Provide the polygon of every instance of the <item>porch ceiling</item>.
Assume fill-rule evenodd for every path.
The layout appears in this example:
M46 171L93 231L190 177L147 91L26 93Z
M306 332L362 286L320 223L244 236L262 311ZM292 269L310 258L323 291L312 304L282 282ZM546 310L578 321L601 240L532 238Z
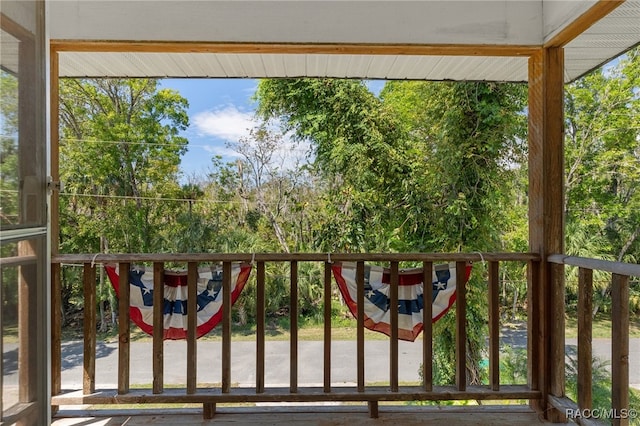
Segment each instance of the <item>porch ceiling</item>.
M50 2L50 37L59 50L60 77L224 77L228 78L293 77L303 76L390 79L527 81L528 57L534 49L551 44L565 44L565 81L571 81L632 47L640 42L640 0L627 0L574 39L570 33L580 18L588 21L594 9L603 5L595 0L539 0L399 1L353 0L319 1L309 0L275 1L140 1L62 0ZM77 42L94 42L81 48ZM128 44L133 41L146 43Z

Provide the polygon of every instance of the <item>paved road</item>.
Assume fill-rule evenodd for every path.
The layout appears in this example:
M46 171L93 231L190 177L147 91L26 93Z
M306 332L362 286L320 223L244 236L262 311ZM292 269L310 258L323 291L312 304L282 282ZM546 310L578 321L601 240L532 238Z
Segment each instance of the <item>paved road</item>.
M298 380L300 385L321 385L323 381L323 342L300 341L298 349ZM267 341L265 351L265 381L267 386L287 386L289 381L289 342L277 341ZM255 371L256 359L254 342L232 342L231 380L234 385L255 386ZM356 383L356 341L334 341L332 345L332 383L337 384ZM389 341L366 341L365 378L368 383L389 382ZM221 383L221 342L199 341L198 346L198 383ZM186 345L184 341L166 341L165 346L165 368L164 379L166 384L186 384ZM131 346L131 384L152 384L152 342L134 342ZM422 341L408 342L400 341L399 346L399 382L420 382L418 372L422 356ZM99 343L96 365L96 382L102 386L116 387L117 373L117 344ZM65 387L79 387L82 382L82 342L68 342L63 345L63 382ZM640 338L632 338L630 342L630 385L640 390ZM610 339L593 339L593 355L608 360L612 359ZM526 333L510 332L501 339L513 347L526 347ZM575 353L576 339L567 339L567 353Z
M323 385L323 342L301 341L298 346L298 381L300 385ZM268 341L265 345L265 382L267 386L289 386L289 341ZM234 385L255 386L256 348L255 342L232 342L231 380ZM356 364L356 341L337 341L332 343L332 381L336 384L356 383L357 379ZM198 365L197 370L198 384L221 383L221 342L201 341L198 345ZM385 341L368 341L365 345L365 377L368 382L383 382L389 380L389 343ZM182 341L166 341L164 348L165 370L164 376L165 384L186 384L186 343ZM152 384L152 342L133 342L131 346L131 384ZM117 344L98 343L99 356L96 361L96 381L99 387L115 387L117 378ZM62 379L64 387L76 387L82 384L82 342L70 342L63 345L63 368ZM399 362L402 367L399 372L399 381L404 382L419 382L418 372L422 354L421 342L399 342Z
M323 381L323 342L300 341L298 351L298 385L321 385ZM289 342L267 341L266 345L265 364L265 381L267 386L289 386ZM332 345L332 381L335 385L356 383L357 379L356 372L356 341L334 341ZM232 342L231 380L234 385L255 386L255 342ZM365 378L368 383L383 383L389 381L389 341L366 341ZM221 342L198 341L198 383L203 384L221 383ZM62 353L62 379L64 388L79 388L82 384L83 364L82 341L63 342ZM116 343L97 342L96 379L97 387L116 387L118 354ZM186 384L186 345L184 341L165 341L165 384ZM131 347L131 375L130 380L132 384L152 384L152 342L144 342L132 342ZM399 382L419 382L418 371L422 355L422 341L406 342L400 341L399 346ZM4 346L4 374L3 381L5 386L17 383L17 346L8 344ZM630 384L640 390L640 338L631 338L630 343ZM515 347L526 347L526 331L509 331L502 339L502 343ZM610 339L593 339L593 354L608 360L611 356ZM575 339L567 339L567 353L575 350Z

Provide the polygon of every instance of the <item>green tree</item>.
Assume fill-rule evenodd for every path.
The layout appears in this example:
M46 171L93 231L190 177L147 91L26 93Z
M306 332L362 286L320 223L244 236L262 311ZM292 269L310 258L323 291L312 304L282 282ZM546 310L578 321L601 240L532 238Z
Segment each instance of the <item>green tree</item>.
M173 90L159 89L157 80L141 79L131 80L109 79L63 79L60 83L60 176L66 188L60 200L61 252L99 252L109 250L120 252L148 252L161 251L172 246L166 240L166 229L174 211L187 208L186 202L179 200L181 193L177 180L180 157L186 150L187 140L179 134L188 127L187 101ZM66 279L64 291L67 308L77 291L71 283L77 280ZM156 201L155 198L169 198L177 201Z
M640 49L636 48L613 64L597 70L568 86L566 90L565 103L566 134L565 139L566 183L566 200L565 215L567 228L567 252L571 254L612 260L636 262L640 257L640 97L638 91L640 84ZM608 280L595 279L601 297L596 304L596 309L608 300L609 285ZM569 292L575 293L576 281L571 275L567 283Z
M286 132L291 132L297 140L311 141L313 149L313 171L323 180L324 190L320 201L324 206L319 219L313 230L316 248L325 251L364 251L387 250L394 230L395 217L402 216L403 206L402 195L403 175L409 174L404 159L406 152L399 123L380 99L374 96L361 81L324 79L280 79L260 81L256 95L259 115L265 120L278 119Z
M411 205L421 209L410 235L402 236L414 246L427 251L495 251L503 248L501 238L505 231L500 228L515 203L514 193L503 186L505 182L517 182L517 163L523 150L525 122L523 113L525 97L524 87L510 84L474 83L390 82L385 87L381 95L403 118L403 123L410 132L415 149L423 153L424 172L416 175L410 195L415 199ZM467 370L471 383L481 383L484 373L480 366L484 344L486 312L486 284L473 275L467 286L468 302ZM434 357L435 381L442 383L453 382L454 334L453 316L446 316L436 324L436 351Z
M310 140L315 148L315 166L323 177L331 182L324 200L327 214L317 232L319 236L318 246L328 250L371 251L493 251L501 247L501 231L498 227L513 203L512 192L501 190L503 182L517 180L510 164L523 150L525 119L523 114L525 95L524 86L471 83L388 83L378 99L360 81L299 79L295 80L265 80L260 83L257 94L260 115L266 119L280 118L286 130L293 131L298 138ZM468 286L469 296L468 375L473 383L483 380L480 365L484 337L483 326L486 315L480 308L486 305L483 284L474 279ZM451 382L453 375L453 354L452 317L448 316L438 324L436 369L441 382Z
M0 197L2 201L0 207L0 225L4 228L15 224L18 218L18 196L19 182L18 157L17 153L18 149L18 78L4 70L0 70L0 154Z

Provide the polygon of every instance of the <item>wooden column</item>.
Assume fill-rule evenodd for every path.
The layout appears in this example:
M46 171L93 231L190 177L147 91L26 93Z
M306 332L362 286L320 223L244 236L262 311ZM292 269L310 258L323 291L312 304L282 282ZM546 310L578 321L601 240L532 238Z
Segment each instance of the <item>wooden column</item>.
M555 253L564 253L564 232L563 209L564 192L563 153L564 124L563 117L563 82L564 52L562 48L553 47L542 49L530 57L529 64L529 231L530 251L539 253L542 260L537 271L531 275L539 277L539 282L532 282L531 292L538 292L535 298L540 303L529 307L531 321L537 322L538 327L530 327L529 339L538 340L537 353L529 355L538 363L531 368L538 378L529 377L530 383L536 383L542 392L542 399L531 404L548 419L562 421L562 413L547 410L547 395L564 396L564 277L562 267L554 267L546 261L548 255ZM534 335L530 330L537 330Z

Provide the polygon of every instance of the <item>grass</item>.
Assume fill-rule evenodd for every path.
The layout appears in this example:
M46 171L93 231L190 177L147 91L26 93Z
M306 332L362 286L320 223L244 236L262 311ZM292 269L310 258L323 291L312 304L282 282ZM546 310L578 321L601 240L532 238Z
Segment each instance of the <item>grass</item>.
M346 315L339 315L332 320L331 340L356 340L356 320ZM324 326L317 320L307 320L300 318L297 338L302 341L322 341L324 337ZM269 321L265 328L265 339L272 341L288 341L290 337L288 316ZM599 313L593 321L593 338L611 338L611 314ZM255 325L243 325L232 324L232 340L237 341L255 341L256 331ZM16 323L4 323L2 332L4 343L18 343L18 328ZM573 314L568 314L565 319L566 323L565 332L567 338L577 338L577 316ZM82 339L82 327L63 327L63 340L75 340ZM640 338L640 315L632 314L630 319L629 338ZM151 336L142 332L137 326L131 325L131 341L140 341L151 340ZM211 332L202 338L202 340L211 341L222 341L221 327L217 327ZM97 334L98 340L109 341L117 341L117 329ZM367 340L385 340L389 338L381 333L365 330L365 336Z
M350 317L341 316L332 320L331 339L335 341L342 340L356 340L356 320ZM290 341L289 322L287 316L282 318L269 320L265 327L265 340L270 341ZM301 319L299 320L298 337L299 341L322 341L324 337L324 326L317 321ZM611 319L609 314L599 313L593 321L593 338L611 338ZM232 324L232 341L254 341L256 336L256 325L244 325ZM577 334L577 317L569 314L566 318L565 334L567 338L575 338ZM149 341L152 337L141 331L137 326L132 325L130 333L130 341ZM630 321L630 338L640 338L640 316L632 315ZM82 328L74 330L66 328L63 331L63 340L82 339ZM222 341L221 327L219 326L200 339L206 341ZM110 330L105 333L98 333L98 339L105 341L117 341L117 330ZM365 329L365 339L370 340L387 340L388 336ZM5 338L12 339L13 332L9 332ZM17 329L11 329L15 334L17 341Z
M599 313L593 320L592 333L594 338L611 338L611 319L610 314ZM577 315L573 315L571 316L566 316L565 319L566 323L565 328L566 337L574 338L577 337ZM629 336L631 338L640 338L640 316L632 314L630 319Z
M298 340L303 341L322 341L324 338L324 327L319 325L308 325L298 329ZM240 326L234 325L232 328L232 341L255 341L256 337L256 329L255 325L249 326ZM354 322L354 325L333 327L331 331L331 337L332 341L346 340L356 340L356 326ZM281 326L272 326L265 329L265 340L270 341L290 341L290 330ZM142 331L137 326L132 325L130 332L130 341L149 341L153 338ZM201 338L202 341L222 341L222 332L220 327L217 327L206 335ZM112 342L116 342L118 339L117 330L105 333L98 333L97 339ZM370 331L365 329L365 338L368 340L388 340L387 336L380 333ZM63 340L68 339L82 339L82 335L77 333L63 333Z

